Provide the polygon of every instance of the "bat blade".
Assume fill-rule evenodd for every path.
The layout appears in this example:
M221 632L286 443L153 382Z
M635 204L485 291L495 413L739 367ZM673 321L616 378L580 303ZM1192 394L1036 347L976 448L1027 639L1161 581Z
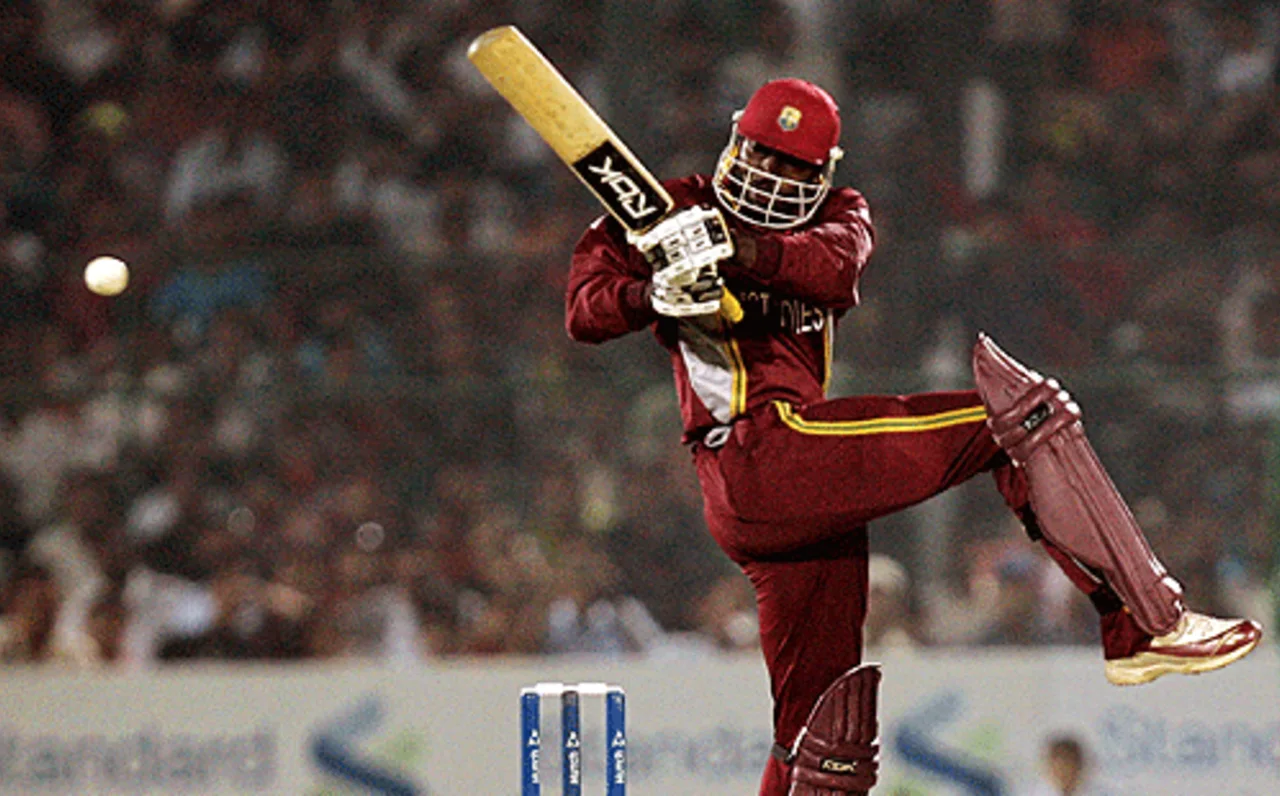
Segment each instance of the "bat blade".
M674 205L670 195L549 60L515 26L502 26L483 33L470 46L467 57L506 101L517 111L627 229L639 233L659 221Z
M468 50L468 59L515 111L521 115L559 157L627 230L638 234L655 225L675 206L669 193L560 72L517 27L508 25L487 30L474 40ZM726 291L722 303L722 314L733 323L741 319L742 310L736 299Z

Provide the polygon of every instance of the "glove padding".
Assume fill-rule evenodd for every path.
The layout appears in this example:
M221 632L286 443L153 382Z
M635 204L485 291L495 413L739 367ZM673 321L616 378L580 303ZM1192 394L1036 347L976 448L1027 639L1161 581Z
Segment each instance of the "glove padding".
M712 314L718 311L724 291L723 281L718 272L718 263L735 255L734 245L720 210L708 207L690 207L677 212L643 234L630 236L631 241L644 255L654 268L650 303L659 314L672 317L688 317Z
M663 270L655 273L651 288L650 301L654 309L661 315L680 318L713 314L719 311L724 291L722 278L718 275L715 263L695 268L680 266L670 266Z

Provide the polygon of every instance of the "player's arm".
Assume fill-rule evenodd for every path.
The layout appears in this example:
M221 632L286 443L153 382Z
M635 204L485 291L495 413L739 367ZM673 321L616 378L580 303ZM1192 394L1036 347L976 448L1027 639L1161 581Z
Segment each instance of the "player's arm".
M738 252L736 260L725 265L722 271L729 278L740 274L769 288L834 309L848 308L858 304L858 285L861 274L874 248L874 229L865 199L854 191L842 191L831 195L818 223L799 232L746 234L735 235Z
M571 338L579 342L600 343L647 327L659 318L650 301L650 275L648 267L638 255L634 257L621 226L615 221L603 216L586 230L573 251L566 294L566 331Z

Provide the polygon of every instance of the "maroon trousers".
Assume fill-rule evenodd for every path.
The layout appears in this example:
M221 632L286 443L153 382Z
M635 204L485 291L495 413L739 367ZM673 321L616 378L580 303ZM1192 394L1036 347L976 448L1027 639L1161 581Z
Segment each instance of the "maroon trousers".
M797 409L781 403L762 408L735 424L728 443L717 449L694 446L708 528L720 546L747 574L755 588L763 652L771 681L775 741L789 747L821 693L840 675L861 662L868 590L867 522L923 501L984 471L994 471L998 488L1011 508L1022 513L1028 504L1025 482L990 436L982 403L975 390L902 396L861 396L828 401ZM771 758L761 790L762 796L781 796L787 789L785 766Z

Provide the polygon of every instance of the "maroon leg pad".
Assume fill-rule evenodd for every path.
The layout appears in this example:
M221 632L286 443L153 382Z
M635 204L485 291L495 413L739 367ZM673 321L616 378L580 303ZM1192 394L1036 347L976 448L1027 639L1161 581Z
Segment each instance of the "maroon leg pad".
M863 664L848 671L835 680L819 698L797 738L789 756L792 767L790 796L857 796L868 793L877 781L879 758L877 704L878 687L881 675L878 664Z
M1085 565L1098 571L1127 607L1140 628L1153 635L1162 635L1173 629L1184 612L1181 586L1171 577L1153 553L1135 519L1086 438L1078 407L1056 382L1030 370L998 348L987 336L981 334L972 354L976 385L989 413L988 423L997 442L1026 473L1032 507L1043 535Z

